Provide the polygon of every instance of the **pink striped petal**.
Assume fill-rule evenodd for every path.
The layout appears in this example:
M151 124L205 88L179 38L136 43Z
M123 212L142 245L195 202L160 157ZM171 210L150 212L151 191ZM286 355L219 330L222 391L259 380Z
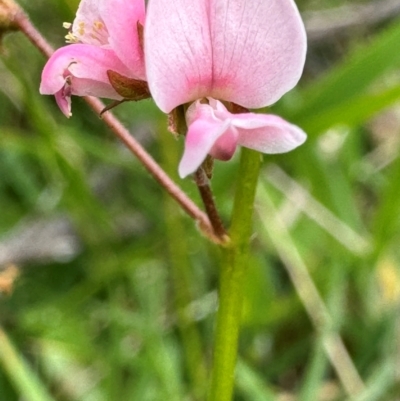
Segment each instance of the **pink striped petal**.
M233 102L246 107L262 107L273 103L296 84L300 77L304 65L306 46L305 30L297 9L293 0L253 0L249 1L209 0L150 0L147 13L145 32L146 41L145 48L147 75L150 89L157 104L164 112L169 112L177 105L207 96Z
M304 26L296 6L293 0L252 0L240 1L220 0L209 0L210 10L209 24L211 31L213 54L213 92L210 96L232 102L248 108L260 108L274 103L284 94L296 85L302 74L306 52L306 36Z
M153 98L161 110L167 113L177 106L200 98L210 93L212 86L212 48L208 23L209 0L151 0L148 4L146 16L145 33L145 54L147 78Z

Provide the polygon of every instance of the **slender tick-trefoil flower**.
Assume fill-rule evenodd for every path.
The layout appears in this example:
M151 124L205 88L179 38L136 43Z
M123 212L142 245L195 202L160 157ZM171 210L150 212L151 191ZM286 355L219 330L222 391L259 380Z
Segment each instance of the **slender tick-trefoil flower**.
M202 163L208 154L218 159L227 160L232 157L238 144L265 153L278 153L290 151L304 142L307 137L302 130L273 115L249 113L232 114L228 109L232 103L247 108L260 108L273 104L285 93L294 87L300 78L304 65L306 49L306 38L304 26L293 0L149 0L145 30L145 50L147 79L152 96L160 109L167 113L180 105L193 102L186 113L188 128L185 144L185 150L179 168L180 177L193 173Z
M145 78L145 73L141 34L145 16L145 7L144 0L82 0L79 7L73 25L65 24L70 30L66 38L70 44L57 50L48 61L43 70L40 90L41 94L54 94L58 105L62 111L68 118L71 114L71 95L83 96L88 95L113 99L121 100L127 97L126 92L142 91Z

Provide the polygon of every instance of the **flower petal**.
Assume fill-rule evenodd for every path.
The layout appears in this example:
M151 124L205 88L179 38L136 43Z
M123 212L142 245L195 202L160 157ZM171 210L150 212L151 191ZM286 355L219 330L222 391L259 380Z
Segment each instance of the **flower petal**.
M210 96L232 102L248 108L260 108L274 103L285 93L294 87L300 78L304 66L306 50L306 36L304 26L296 6L293 0L253 0L249 1L209 0L210 8L210 17L209 24L211 31L213 58L213 91Z
M272 104L297 83L301 75L305 61L306 43L305 30L298 11L293 0L259 0L245 1L215 0L150 0L147 13L145 32L145 51L147 76L151 92L156 103L165 112L169 112L178 105L203 97L209 96L236 103L245 107L256 108Z
M145 7L144 0L114 0L112 1L102 1L99 6L102 18L107 28L109 35L109 44L119 58L131 71L129 77L139 79L145 79L145 74L143 50L140 41L138 29L138 23L144 26L145 12Z
M182 179L197 170L218 139L228 131L230 127L230 120L224 121L216 118L212 108L208 105L195 102L188 111L191 120L188 123L188 131L185 142L185 149L179 167L179 174Z
M208 16L209 0L151 0L148 5L146 17L145 32L145 53L147 78L152 95L159 108L167 113L178 105L207 96L211 90L212 80L212 52Z
M43 70L41 84L39 89L41 94L54 94L58 105L63 113L68 117L71 115L71 95L86 96L86 95L121 100L122 98L115 90L110 83L107 73L108 70L118 71L122 74L126 74L127 68L121 62L112 50L101 48L96 46L80 44L75 44L60 48L53 54L46 64Z
M107 0L81 0L72 26L72 34L77 40L84 44L89 44L97 46L108 45L108 39L109 35L107 29L101 16L100 9L101 5L108 2Z
M230 125L228 129L220 136L218 138L213 145L209 152L210 155L216 159L224 161L230 160L233 156L236 150L238 143L238 132L234 127Z
M238 140L238 144L245 147L257 150L263 153L269 154L284 153L292 150L304 143L307 137L305 133L298 127L289 123L278 116L272 115L248 113L234 115L232 123L237 129L239 133Z
M80 44L76 44L59 48L48 61L43 69L40 90L40 94L54 94L64 87L67 76L82 79L83 81L76 85L72 82L71 89L71 93L77 95L90 95L115 99L121 98L112 87L107 76L107 70L112 70L123 74L127 74L127 69L120 61L112 50L105 49L95 46Z
M56 102L62 112L67 118L71 117L72 113L71 112L71 99L70 95L65 93L64 88L63 88L54 94Z

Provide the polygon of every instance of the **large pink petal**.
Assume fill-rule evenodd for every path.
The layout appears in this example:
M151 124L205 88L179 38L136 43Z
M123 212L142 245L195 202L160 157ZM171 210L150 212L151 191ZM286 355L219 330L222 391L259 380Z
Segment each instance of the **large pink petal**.
M248 113L238 114L233 116L232 124L236 127L239 133L238 140L238 144L242 146L257 150L263 153L269 154L284 153L292 150L304 143L306 139L306 134L298 127L289 123L278 116L272 115Z
M110 84L107 74L107 70L112 70L118 72L123 75L127 75L127 68L118 58L113 51L95 46L80 44L76 44L59 48L48 61L43 69L40 90L40 94L54 94L60 90L64 85L68 75L77 78L88 80L87 91L85 89L85 85L77 87L71 86L72 94L82 95L89 94L104 97L104 92L105 88L109 88L110 98L120 98ZM96 94L96 83L98 83L99 89L99 94Z
M147 78L152 95L159 108L167 113L177 106L210 94L212 83L212 51L208 18L209 0L150 0L147 10L145 29L145 54Z
M145 16L145 7L144 0L122 0L104 1L99 5L102 18L107 28L109 35L109 44L123 63L130 69L131 73L128 77L145 80L145 74L143 50L141 46L137 27L139 22L143 27Z
M210 23L213 57L213 91L210 96L233 102L248 108L260 108L274 103L285 93L294 87L301 76L304 64L306 51L306 40L305 29L296 6L293 0L208 0L210 7Z
M306 48L305 30L297 9L293 0L191 0L150 0L147 15L145 31L146 40L145 49L147 74L149 85L155 101L163 111L168 112L178 105L199 98L209 96L236 103L246 107L256 108L272 104L295 85L300 78L304 64Z

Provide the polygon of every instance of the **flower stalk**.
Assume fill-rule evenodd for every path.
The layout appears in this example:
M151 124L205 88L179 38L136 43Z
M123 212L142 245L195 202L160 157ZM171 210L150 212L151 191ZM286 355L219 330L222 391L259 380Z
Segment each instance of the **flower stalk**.
M213 361L210 390L207 401L231 401L234 385L234 375L237 356L239 334L243 301L243 286L248 260L249 244L252 231L252 220L256 188L261 162L260 153L242 147L237 187L234 202L231 225L229 232L231 240L228 246L222 249L223 253L220 274L219 305L217 316Z
M202 166L194 173L194 178L197 186L205 208L207 214L210 220L210 222L216 235L221 239L223 243L230 241L222 221L218 211L215 204L213 195L206 172L204 170Z

